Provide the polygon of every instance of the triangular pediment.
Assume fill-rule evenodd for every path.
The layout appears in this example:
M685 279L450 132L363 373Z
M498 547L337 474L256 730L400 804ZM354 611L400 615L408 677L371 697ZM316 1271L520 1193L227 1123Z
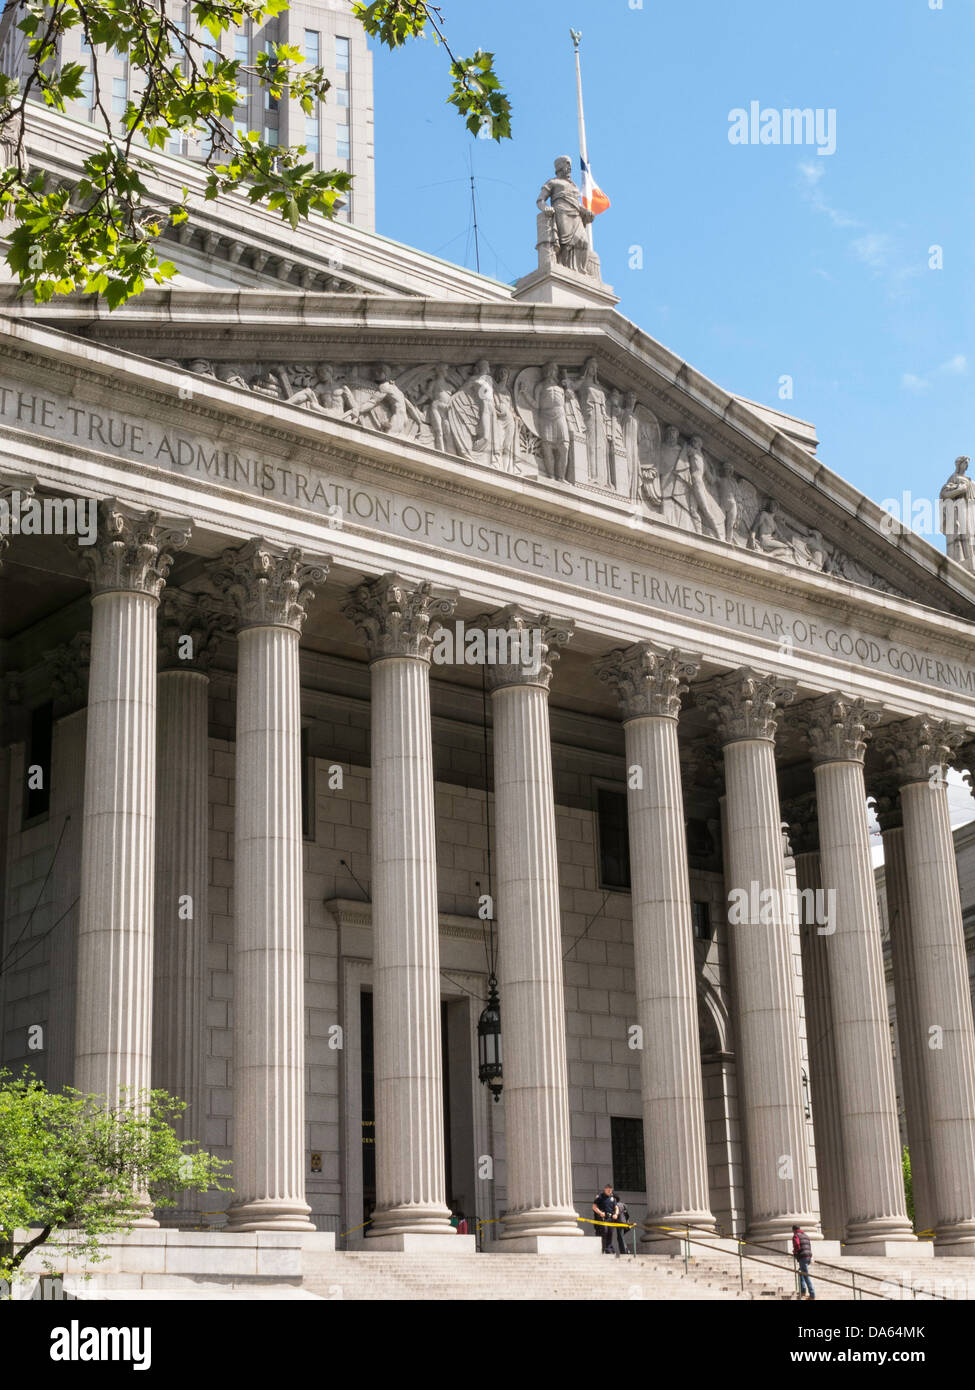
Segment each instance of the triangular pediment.
M966 617L975 612L975 578L913 532L892 530L889 516L818 459L814 431L805 423L724 392L610 309L577 310L519 303L442 304L420 299L369 298L276 291L175 291L150 291L110 316L90 301L24 311L30 316L226 387L292 406L327 429L332 421L372 435L390 436L546 490L558 487L618 512L622 506L649 532L761 558L794 574L802 572L886 593Z

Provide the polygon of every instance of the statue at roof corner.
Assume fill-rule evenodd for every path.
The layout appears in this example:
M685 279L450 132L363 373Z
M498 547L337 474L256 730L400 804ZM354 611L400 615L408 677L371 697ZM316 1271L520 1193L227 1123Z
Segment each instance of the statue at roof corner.
M940 528L946 539L946 547L949 558L975 572L975 482L966 474L971 460L966 456L961 456L955 460L955 471L940 490Z
M589 274L590 244L586 228L593 220L593 214L582 206L580 190L572 178L572 160L564 155L555 160L555 175L542 186L536 206L554 226L558 264L581 274Z

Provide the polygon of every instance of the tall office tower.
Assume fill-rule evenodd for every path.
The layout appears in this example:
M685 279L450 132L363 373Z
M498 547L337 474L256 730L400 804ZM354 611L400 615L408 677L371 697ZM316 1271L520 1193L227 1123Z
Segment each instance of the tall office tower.
M345 169L355 176L354 189L338 217L366 230L375 228L372 56L360 24L353 17L351 0L295 0L290 9L259 27L249 23L222 36L221 51L252 67L260 54L276 43L290 43L302 49L310 66L323 66L332 84L328 99L307 117L296 101L272 98L252 74L241 83L247 97L235 111L234 125L240 131L259 130L271 144L306 146L318 169ZM142 75L114 52L99 56L97 90L90 50L79 27L63 36L60 62L82 62L86 68L82 97L68 104L67 115L101 125L105 117L122 118L129 97L139 94ZM16 27L19 9L7 9L0 24L0 68L6 75L26 72L25 38ZM184 136L172 139L166 153L198 160L208 152L206 139ZM175 4L168 11L183 30L191 21L191 6Z

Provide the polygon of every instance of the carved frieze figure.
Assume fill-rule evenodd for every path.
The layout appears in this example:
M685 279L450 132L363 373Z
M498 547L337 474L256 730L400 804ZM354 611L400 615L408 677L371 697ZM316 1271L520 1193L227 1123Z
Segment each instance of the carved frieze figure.
M555 175L542 186L537 202L537 208L553 220L557 244L557 258L560 265L583 274L587 272L590 250L587 226L593 219L593 215L581 205L581 192L572 177L572 161L568 156L562 156L555 160Z
M774 557L784 559L794 559L793 547L779 534L778 506L774 499L768 498L764 503L750 530L749 537L749 548Z
M975 570L975 482L968 475L970 460L966 455L956 458L954 472L940 490L940 528L946 539L947 556L971 570Z
M348 387L337 382L335 368L329 363L319 363L315 369L314 383L286 396L287 404L306 407L334 417L355 421L359 418L356 402Z
M519 372L514 385L514 397L516 409L529 430L538 438L540 470L543 477L559 481L568 481L571 436L565 389L559 378L559 366L557 362L549 362L543 369L528 367Z
M493 462L501 471L513 473L518 471L519 434L519 424L510 383L511 371L506 367L500 367L495 371L494 396L496 423Z
M446 415L455 444L455 451L464 457L478 459L484 457L493 458L497 423L495 400L495 385L488 362L483 360L475 364L471 376L452 396L446 408Z
M448 367L444 364L438 364L431 379L428 389L429 396L428 417L434 445L440 452L459 453L452 431L449 416L449 408L454 392L454 387L450 380Z
M217 379L226 384L249 390L249 384L237 368L231 364L222 364L217 367L216 374Z
M660 483L663 505L663 520L669 524L687 530L697 531L696 512L688 460L681 442L678 429L674 426L666 426L661 450L660 471Z
M586 432L589 480L599 486L611 486L609 475L610 430L611 426L607 406L607 393L599 383L596 358L589 358L586 362L582 374L576 378L567 377L565 384L567 389L575 392L581 408Z
M716 497L724 518L723 539L729 543L736 543L737 537L736 531L740 508L739 500L733 472L727 464L721 463L717 466L715 487Z
M690 438L684 449L687 475L699 522L698 531L703 534L710 534L720 539L724 539L725 519L720 507L709 490L706 479L706 466L703 450L703 443L701 437L696 435Z
M386 433L397 435L408 435L411 420L418 428L424 426L426 422L422 414L396 382L392 369L383 363L377 370L377 388L372 391L368 403L359 408L359 418Z
M251 382L250 389L260 395L277 400L283 399L284 393L280 382L274 373L269 368L261 368Z

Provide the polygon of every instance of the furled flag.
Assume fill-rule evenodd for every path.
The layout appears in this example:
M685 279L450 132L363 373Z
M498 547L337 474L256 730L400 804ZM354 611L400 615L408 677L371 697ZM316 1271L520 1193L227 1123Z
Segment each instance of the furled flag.
M583 181L582 192L582 204L595 216L609 209L611 205L609 198L594 181L592 175L590 167L585 159L581 159L582 177Z

